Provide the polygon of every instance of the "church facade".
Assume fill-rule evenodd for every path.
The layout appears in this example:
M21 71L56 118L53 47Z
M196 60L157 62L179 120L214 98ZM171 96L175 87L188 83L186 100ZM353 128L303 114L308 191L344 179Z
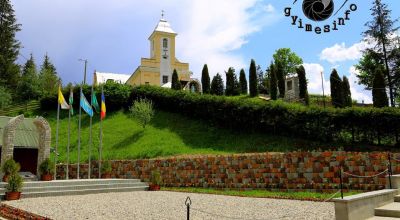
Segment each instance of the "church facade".
M179 79L183 86L191 84L191 73L189 70L189 64L181 62L175 56L175 41L177 34L171 27L169 23L163 18L162 18L157 25L153 32L148 39L150 42L150 58L141 58L141 63L129 78L126 83L133 86L144 85L164 86L168 87L171 82L174 69L177 71Z

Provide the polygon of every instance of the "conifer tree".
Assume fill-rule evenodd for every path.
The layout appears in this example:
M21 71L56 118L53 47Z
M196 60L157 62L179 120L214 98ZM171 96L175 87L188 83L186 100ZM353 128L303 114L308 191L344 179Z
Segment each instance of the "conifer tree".
M272 62L269 69L270 71L270 95L272 100L277 100L277 94L278 92L277 85L276 68L274 64Z
M221 96L224 94L224 89L223 82L222 78L218 72L213 78L213 79L211 83L211 91L210 89L211 94Z
M276 63L275 66L275 72L277 80L278 87L279 93L279 98L284 98L285 96L285 78L284 69L281 63Z
M258 82L257 78L256 65L254 60L252 58L249 70L249 80L250 96L253 97L257 96L259 92L258 89Z
M57 94L58 84L59 80L60 80L57 74L55 66L51 63L49 56L46 53L42 66L41 64L41 68L39 76L39 82L41 90L41 95L43 96L47 96Z
M39 98L41 93L40 88L39 81L37 73L37 69L32 53L30 59L26 62L23 68L21 79L18 84L18 89L17 87L18 95L20 100L23 101L31 100Z
M241 90L241 94L243 94L247 95L248 93L248 88L247 81L244 69L241 69L240 74L239 81Z
M0 0L0 86L2 86L9 89L9 91L15 91L17 87L20 76L20 72L19 67L16 63L17 58L19 53L20 45L19 41L16 38L16 34L20 29L20 24L17 24L16 18L10 0Z
M210 78L207 64L206 63L203 67L202 74L202 78L201 78L203 94L209 94L210 92Z
M343 92L342 90L343 98L343 107L351 107L352 105L352 101L350 87L349 81L347 77L345 76L343 76L342 86Z
M331 72L330 79L331 95L332 105L335 107L343 107L343 92L342 85L343 85L342 81L337 72L336 69L333 69L332 74Z
M304 100L304 102L307 106L309 103L309 99L307 85L306 73L303 65L302 65L296 69L298 75L299 83L299 95L300 99Z
M172 75L172 83L171 88L174 90L179 90L183 89L180 87L182 87L178 77L178 74L175 68Z
M234 68L230 67L226 73L226 86L225 95L228 96L232 96L239 95L240 93L240 86L237 80L237 79Z
M387 97L385 81L383 74L383 67L377 67L376 70L373 82L372 97L373 95L373 103L374 107L380 108L383 107L387 107L389 103L388 102L388 97Z

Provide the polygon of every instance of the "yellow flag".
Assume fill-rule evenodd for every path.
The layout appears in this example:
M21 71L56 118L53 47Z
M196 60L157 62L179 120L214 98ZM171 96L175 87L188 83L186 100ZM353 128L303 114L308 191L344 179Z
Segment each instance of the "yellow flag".
M66 101L61 91L61 85L59 86L58 95L58 102L60 105L62 110L63 109L69 109L70 107Z

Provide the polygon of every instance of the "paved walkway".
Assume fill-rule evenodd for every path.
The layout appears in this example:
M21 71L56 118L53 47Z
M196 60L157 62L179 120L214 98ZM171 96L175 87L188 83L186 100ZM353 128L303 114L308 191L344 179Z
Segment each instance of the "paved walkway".
M30 198L14 201L9 201L4 203L38 214L49 217L53 219L179 219L181 220L186 219L186 207L184 203L187 196L190 196L192 202L191 219L216 219L220 220L231 219L302 219L306 220L317 219L334 219L334 207L333 203L329 203L287 200L236 197L216 195L167 192L161 191L157 192L141 191L139 192L113 193L56 197Z

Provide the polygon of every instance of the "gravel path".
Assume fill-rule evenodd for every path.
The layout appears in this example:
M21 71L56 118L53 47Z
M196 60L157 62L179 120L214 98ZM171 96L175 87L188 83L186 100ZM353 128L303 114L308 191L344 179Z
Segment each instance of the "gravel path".
M16 201L5 202L6 204L54 219L147 219L186 219L186 207L184 203L187 196L190 196L192 202L191 219L216 219L220 220L231 219L305 219L334 219L334 207L333 203L314 202L302 201L255 198L250 198L204 194L200 194L169 192L160 191L156 192L144 191L137 192L96 194L88 195L55 197L29 198Z

